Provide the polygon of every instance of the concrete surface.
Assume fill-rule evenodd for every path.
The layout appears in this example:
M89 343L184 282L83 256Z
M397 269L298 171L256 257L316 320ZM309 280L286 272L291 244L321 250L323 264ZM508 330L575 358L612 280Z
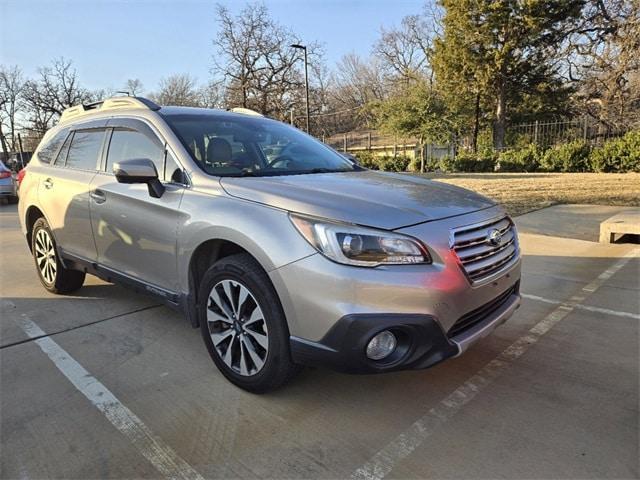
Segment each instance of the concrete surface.
M72 384L20 326L26 317L32 321L143 422L150 432L204 478L346 478L370 464L379 469L369 478L638 478L639 272L639 258L625 259L636 245L603 245L582 239L562 238L581 235L559 223L557 206L518 218L524 255L522 292L550 301L526 299L512 319L463 355L429 370L373 376L349 376L317 369L307 369L287 387L271 395L255 396L236 389L221 376L210 361L198 331L191 329L180 315L145 298L92 278L75 296L49 296L39 284L29 253L18 230L15 206L0 206L0 335L0 478L163 478L153 463L141 455L137 440L128 438ZM537 225L550 225L555 237L529 233ZM593 213L581 206L579 210L590 218L613 215L596 206ZM437 421L422 422L432 412L440 412ZM393 452L383 459L377 452Z
M636 208L636 209L623 212L615 215L600 223L600 232L599 241L602 243L614 243L616 239L616 235L626 235L628 234L637 236L640 235L640 208Z
M549 207L518 217L519 232L586 240L595 242L599 241L599 226L601 222L614 215L625 212L638 212L640 208L636 207L602 206L593 205L563 204Z

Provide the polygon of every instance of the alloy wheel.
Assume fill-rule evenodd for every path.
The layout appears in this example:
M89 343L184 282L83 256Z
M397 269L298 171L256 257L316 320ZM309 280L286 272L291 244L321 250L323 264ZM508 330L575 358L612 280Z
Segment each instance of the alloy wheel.
M236 373L245 376L255 375L263 368L268 354L268 330L262 310L256 299L245 285L235 280L221 280L210 290L207 308L207 319L210 335L215 349L224 363Z
M36 262L41 275L47 284L53 284L56 278L57 268L56 254L54 245L51 236L47 230L43 229L39 229L36 234L35 243L35 252Z

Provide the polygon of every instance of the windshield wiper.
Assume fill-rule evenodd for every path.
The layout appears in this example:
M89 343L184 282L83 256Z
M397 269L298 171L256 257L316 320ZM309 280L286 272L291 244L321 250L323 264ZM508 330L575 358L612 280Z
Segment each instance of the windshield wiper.
M350 171L350 170L339 169L321 168L314 168L312 169L303 173L307 173L313 174L322 173L337 173L341 172Z
M262 175L258 175L256 172L245 170L242 171L237 173L231 173L223 175L223 176L232 177L255 177L260 176Z

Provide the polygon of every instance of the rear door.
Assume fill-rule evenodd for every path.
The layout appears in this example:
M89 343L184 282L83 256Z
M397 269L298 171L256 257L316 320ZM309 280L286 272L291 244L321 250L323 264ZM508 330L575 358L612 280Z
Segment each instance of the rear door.
M184 185L171 178L179 168L174 156L162 138L145 121L134 119L111 119L108 125L110 130L105 165L93 180L91 186L91 215L98 256L98 263L102 266L159 288L167 294L178 291L176 253L176 240L179 211ZM114 162L146 157L152 160L166 189L161 198L150 197L146 184L122 184L117 182L112 170Z
M92 231L89 209L89 191L91 181L98 171L106 137L106 120L86 123L70 129L69 134L54 160L40 171L41 179L38 189L39 202L45 210L45 214L60 249L64 252L92 261L96 259L97 253Z

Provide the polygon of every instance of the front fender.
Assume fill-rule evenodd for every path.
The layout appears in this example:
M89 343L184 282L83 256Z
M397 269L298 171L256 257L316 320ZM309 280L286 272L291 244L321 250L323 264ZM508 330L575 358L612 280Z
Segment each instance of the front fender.
M290 221L286 211L224 195L206 195L199 191L187 190L183 197L181 207L183 218L178 228L178 270L180 285L184 294L189 292L189 268L192 257L197 248L205 242L212 240L225 240L238 245L252 255L267 272L316 253L315 249L298 233Z

